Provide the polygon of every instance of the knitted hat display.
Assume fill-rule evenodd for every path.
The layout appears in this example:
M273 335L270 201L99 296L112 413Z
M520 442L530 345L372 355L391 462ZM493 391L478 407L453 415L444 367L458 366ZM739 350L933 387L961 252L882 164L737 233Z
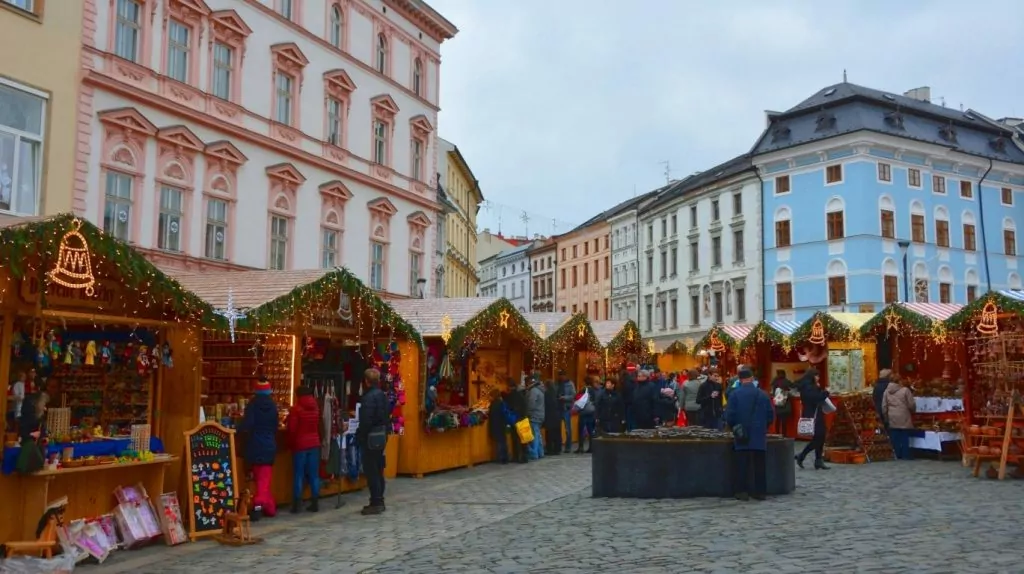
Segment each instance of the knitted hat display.
M271 384L264 378L260 378L255 384L254 389L254 393L259 394L271 394L272 390Z

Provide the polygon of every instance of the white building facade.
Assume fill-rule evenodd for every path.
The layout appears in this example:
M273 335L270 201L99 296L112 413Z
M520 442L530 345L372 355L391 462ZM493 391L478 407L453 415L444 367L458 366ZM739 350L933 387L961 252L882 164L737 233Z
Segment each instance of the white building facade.
M639 285L639 247L638 242L639 210L656 199L666 188L662 188L648 193L625 204L620 211L613 211L608 220L611 230L611 258L612 270L611 293L611 319L638 321L640 296Z
M420 1L396 0L85 0L76 184L74 194L75 211L147 253L158 265L185 269L248 268L295 269L346 266L376 290L416 296L421 278L432 289L438 206L436 191L436 138L440 44L458 32L453 25Z
M748 156L742 156L682 181L666 191L639 212L640 278L640 327L644 337L665 343L692 337L699 338L714 325L757 323L762 317L760 241L760 183Z
M556 303L556 289L555 280L557 264L556 259L556 243L553 238L535 241L528 251L529 265L531 272L531 283L530 290L531 298L529 308L531 312L554 312Z
M498 296L506 298L522 313L528 312L530 306L531 270L528 252L533 243L526 244L506 250L496 256L494 264L495 268Z
M500 254L495 254L480 261L478 273L479 280L477 290L477 296L493 298L498 296L498 277L497 260Z

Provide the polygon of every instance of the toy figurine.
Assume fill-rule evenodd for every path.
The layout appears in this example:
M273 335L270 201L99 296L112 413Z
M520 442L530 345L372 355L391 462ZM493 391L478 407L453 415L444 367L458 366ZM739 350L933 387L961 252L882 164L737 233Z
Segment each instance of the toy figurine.
M15 331L12 336L12 344L13 356L16 358L21 356L22 347L25 342L25 338L23 334L19 331Z
M150 358L149 363L151 368L154 369L158 368L162 364L161 357L161 352L159 344L155 344L150 351Z
M73 364L73 350L74 342L69 343L64 353L64 358L63 363L69 366Z
M105 341L101 349L100 354L101 364L105 366L109 366L111 364L112 360L113 353L112 353L109 341Z
M139 353L136 358L136 363L138 374L141 376L147 373L149 369L149 355L147 345L141 345L139 349Z
M44 342L41 340L37 352L37 363L40 370L44 370L48 369L51 363L51 360L48 348Z
M95 364L95 359L97 354L96 341L88 341L85 350L84 354L85 358L85 365L91 366Z
M125 346L122 352L122 359L121 363L127 367L136 359L136 354L135 349L133 343L129 342Z
M165 342L162 347L163 363L166 368L173 368L173 361L172 352L169 343Z
M69 346L70 352L72 356L72 366L81 366L83 362L83 353L81 343L77 341L70 343Z
M56 362L60 359L61 349L61 341L52 330L48 332L49 351L51 362Z

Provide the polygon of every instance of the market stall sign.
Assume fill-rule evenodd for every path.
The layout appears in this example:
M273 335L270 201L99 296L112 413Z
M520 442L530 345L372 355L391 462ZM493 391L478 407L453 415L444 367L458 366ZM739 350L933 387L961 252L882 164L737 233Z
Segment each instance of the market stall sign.
M69 287L65 287L55 283L45 284L47 306L84 307L102 309L113 308L114 302L117 297L119 283L106 279L99 279L94 283L92 295L88 295L84 289ZM37 302L41 289L41 281L35 277L27 277L20 281L20 296L24 302L32 304Z
M185 433L185 450L188 481L189 530L192 540L204 536L218 534L222 531L226 514L234 512L237 498L236 485L234 430L228 429L216 423L209 422L200 425L194 429Z

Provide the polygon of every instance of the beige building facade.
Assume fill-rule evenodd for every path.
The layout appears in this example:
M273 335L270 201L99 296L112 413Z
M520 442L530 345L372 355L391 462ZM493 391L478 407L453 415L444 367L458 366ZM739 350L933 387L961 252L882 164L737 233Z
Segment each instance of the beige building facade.
M72 195L75 175L76 117L79 94L80 43L84 2L75 1L43 0L0 0L0 49L5 56L0 62L0 213L29 216L74 211L81 214L86 206L73 204Z
M599 217L587 222L573 230L556 238L557 255L557 288L555 298L558 310L562 312L583 313L591 320L606 320L610 318L611 275L610 266L610 226L602 213Z
M484 199L478 182L464 157L457 146L438 137L438 150L441 185L450 204L446 218L446 245L443 266L443 293L445 297L476 297L479 280L477 269L477 244L476 221L479 208Z

